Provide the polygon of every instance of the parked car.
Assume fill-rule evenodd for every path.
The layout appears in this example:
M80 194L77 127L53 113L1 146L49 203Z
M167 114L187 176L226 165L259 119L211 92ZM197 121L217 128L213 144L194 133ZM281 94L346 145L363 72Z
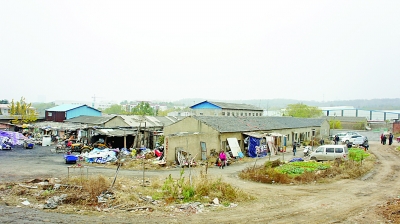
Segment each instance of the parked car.
M351 139L349 143L347 145L348 148L350 148L354 146L361 146L368 149L369 148L368 139L365 137L358 137L354 139Z
M365 137L358 137L350 139L350 142L354 145L363 145L367 143L368 143L368 139Z
M338 158L344 159L348 159L348 149L346 145L325 145L318 147L310 156L310 160L321 161L334 160Z
M347 134L343 132L344 133L337 133L331 136L330 139L333 140L335 139L333 138L337 135L339 137L339 141L340 141L342 137L346 136Z
M357 132L354 132L348 131L350 132L346 132L346 135L362 135Z
M365 139L366 140L368 139L364 136L357 134L359 135L350 135L344 136L341 140L342 143L348 144L353 142L354 140L355 139L359 137L361 137Z

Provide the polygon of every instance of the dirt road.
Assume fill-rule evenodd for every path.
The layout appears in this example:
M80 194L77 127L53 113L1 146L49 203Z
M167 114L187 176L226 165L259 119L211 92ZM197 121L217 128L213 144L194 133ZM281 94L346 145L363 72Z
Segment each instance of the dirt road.
M255 201L240 204L234 208L221 209L217 212L207 212L190 215L180 215L155 212L151 213L121 215L112 213L101 213L96 217L80 215L68 215L38 210L19 208L1 205L0 213L5 214L0 217L0 223L40 223L44 222L59 223L93 222L98 223L214 223L242 223L246 222L259 223L386 223L385 219L377 215L374 211L377 205L385 203L389 198L395 197L400 194L398 187L400 183L399 174L399 153L393 149L400 144L397 143L391 146L383 146L376 142L370 142L370 151L374 153L378 160L376 167L372 172L362 178L355 180L349 179L327 184L289 185L269 185L245 181L237 178L237 172L250 164L231 166L224 170L216 169L209 169L212 175L220 176L226 181L252 194L259 199ZM50 154L44 149L25 151L15 152L0 152L0 182L13 181L29 178L37 178L56 177L66 172L66 165L62 163L61 155ZM145 172L150 176L165 176L169 174L178 175L179 170ZM112 176L116 170L94 168L89 172L100 173ZM142 171L123 171L119 174L127 177L140 176ZM261 164L267 157L256 163ZM195 175L197 170L192 170Z

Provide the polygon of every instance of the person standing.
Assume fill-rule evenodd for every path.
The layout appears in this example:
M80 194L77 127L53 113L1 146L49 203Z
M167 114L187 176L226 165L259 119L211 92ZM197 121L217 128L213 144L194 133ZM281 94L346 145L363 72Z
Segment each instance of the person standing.
M387 139L386 135L383 135L382 144L385 145L386 145L386 141Z
M393 141L393 135L391 132L389 135L389 145L391 145Z
M296 147L296 142L294 142L293 145L293 156L295 156L297 150Z
M337 134L335 137L335 145L338 145L339 141L339 136Z
M383 144L383 142L384 134L382 132L380 139L381 137L381 144Z
M221 151L219 155L219 159L221 160L221 164L220 168L223 169L226 164L226 155L224 151Z

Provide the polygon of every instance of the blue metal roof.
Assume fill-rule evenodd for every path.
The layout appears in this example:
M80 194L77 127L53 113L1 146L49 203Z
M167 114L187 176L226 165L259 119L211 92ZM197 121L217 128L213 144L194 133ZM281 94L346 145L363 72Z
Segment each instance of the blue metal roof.
M225 109L244 110L252 110L263 111L263 109L255 106L246 104L229 103L210 101L204 101L189 107L192 109Z
M62 104L64 105L59 105L52 108L46 109L46 111L57 111L61 112L64 111L68 111L72 109L74 109L85 105L68 104Z

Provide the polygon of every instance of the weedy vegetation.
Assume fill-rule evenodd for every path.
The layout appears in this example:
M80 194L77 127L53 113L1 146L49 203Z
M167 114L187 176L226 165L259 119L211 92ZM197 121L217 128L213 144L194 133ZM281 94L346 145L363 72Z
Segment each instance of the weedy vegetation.
M257 182L266 183L270 183L291 184L289 183L302 184L316 182L328 182L335 178L340 179L356 178L362 176L372 169L375 162L375 157L362 149L349 149L349 160L339 160L324 162L306 161L292 162L286 163L279 160L272 161L268 161L262 165L253 167L249 167L242 171L239 175L240 178Z

